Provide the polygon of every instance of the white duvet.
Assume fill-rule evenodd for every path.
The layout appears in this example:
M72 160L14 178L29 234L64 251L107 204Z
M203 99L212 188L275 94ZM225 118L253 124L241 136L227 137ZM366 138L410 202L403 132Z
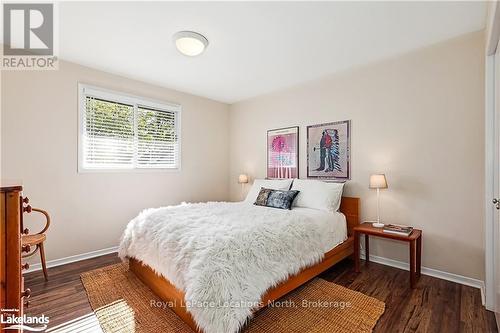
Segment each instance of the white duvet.
M346 229L345 218L342 214L302 208L286 210L256 206L246 203L209 202L145 210L129 223L123 235L119 250L121 258L133 257L147 264L185 293L187 309L199 327L206 333L236 333L251 316L266 290L304 268L322 260L324 253L346 239Z

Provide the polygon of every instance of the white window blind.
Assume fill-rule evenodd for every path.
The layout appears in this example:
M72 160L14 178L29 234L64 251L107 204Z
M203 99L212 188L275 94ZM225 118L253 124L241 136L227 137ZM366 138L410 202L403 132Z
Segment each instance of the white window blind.
M179 117L180 107L176 105L167 105L145 100L140 98L99 90L81 84L80 91L80 111L79 170L91 170L149 169L178 169L180 158Z
M174 112L156 110L156 109L141 106L137 108L137 139L138 143L137 158L137 164L142 167L167 167L177 164L177 134L175 130L176 116Z

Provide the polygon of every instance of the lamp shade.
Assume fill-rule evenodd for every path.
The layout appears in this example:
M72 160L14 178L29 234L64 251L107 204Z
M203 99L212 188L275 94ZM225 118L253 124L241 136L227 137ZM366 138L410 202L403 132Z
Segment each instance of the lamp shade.
M240 174L238 178L238 183L243 184L248 183L248 176L245 174Z
M385 174L372 174L370 177L369 188L376 189L383 189L388 188L388 185L386 179Z

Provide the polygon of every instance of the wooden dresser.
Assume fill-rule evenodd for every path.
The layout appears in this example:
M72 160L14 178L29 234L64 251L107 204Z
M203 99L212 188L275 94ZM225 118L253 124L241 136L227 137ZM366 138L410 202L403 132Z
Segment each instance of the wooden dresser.
M29 231L23 228L22 216L24 212L30 212L31 208L28 204L28 199L22 197L22 186L14 184L1 183L0 187L0 282L1 286L0 291L0 311L4 318L8 316L22 316L25 299L29 297L30 293L29 289L25 290L23 285L22 270L28 268L27 264L21 265L21 257L22 251L29 251L29 248L21 248L21 235ZM4 324L0 324L0 331L3 331ZM16 330L9 330L9 332L16 332Z

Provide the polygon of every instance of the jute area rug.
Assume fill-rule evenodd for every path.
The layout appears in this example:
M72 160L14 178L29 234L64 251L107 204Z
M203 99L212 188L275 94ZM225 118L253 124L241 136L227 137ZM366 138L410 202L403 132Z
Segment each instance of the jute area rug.
M376 299L319 278L316 278L258 313L241 332L248 333L276 333L280 332L301 333L354 333L371 332L385 309L385 304ZM84 273L80 275L91 306L102 328L105 333L131 332L146 333L168 332L177 333L192 333L193 331L146 286L129 270L127 264L117 264Z

